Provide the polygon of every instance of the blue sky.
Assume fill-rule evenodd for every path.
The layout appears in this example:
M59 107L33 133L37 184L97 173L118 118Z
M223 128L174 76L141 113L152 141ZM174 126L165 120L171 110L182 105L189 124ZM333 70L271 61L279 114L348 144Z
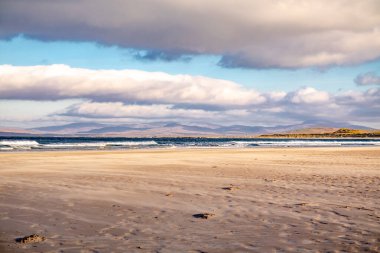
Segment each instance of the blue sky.
M62 1L49 2L38 0L32 2L17 0L5 0L0 11L2 18L0 34L0 127L29 127L87 121L126 123L137 121L169 120L190 123L208 123L210 116L217 124L230 125L234 124L267 125L290 124L312 119L345 122L380 127L380 90L380 14L378 1L368 0L348 5L342 0L334 0L330 2L310 1L301 5L296 1L259 1L238 0L239 4L233 5L227 0L203 2L198 0L192 2L170 0L161 3L151 0L137 2L113 0L107 3L98 0Z
M218 55L209 55L193 56L191 61L164 61L160 60L154 61L140 60L134 57L135 50L128 48L123 48L116 46L106 46L93 42L61 41L42 41L30 38L23 35L19 35L9 39L0 41L0 64L9 64L19 66L25 66L59 64L66 64L73 67L95 69L136 69L150 71L160 71L172 74L184 74L199 75L229 80L262 91L280 90L291 91L304 86L310 86L332 92L353 89L365 89L365 87L359 86L354 83L355 77L362 73L380 70L380 61L373 61L357 65L324 69L313 68L291 69L258 69L236 68L223 68L217 64L220 59Z

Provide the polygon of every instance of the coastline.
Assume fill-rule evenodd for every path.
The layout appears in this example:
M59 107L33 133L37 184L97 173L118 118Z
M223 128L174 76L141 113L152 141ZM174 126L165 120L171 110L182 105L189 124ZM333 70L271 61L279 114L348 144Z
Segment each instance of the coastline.
M200 148L204 149L211 148L233 148L237 149L246 148L255 148L278 147L282 148L289 147L343 147L380 146L380 139L376 138L316 138L312 139L286 138L84 138L78 137L74 138L64 137L31 137L27 138L23 137L0 137L0 152L34 151L67 150L117 150L140 149L152 149L161 148L165 149L188 148Z
M185 138L194 139L380 139L380 136L376 135L376 136L348 136L335 135L337 136L318 134L305 134L305 136L287 136L287 134L272 134L264 135L266 134L256 135L172 135L174 136L166 135L148 135L144 136L128 135L49 135L45 134L25 135L1 135L0 133L0 138L64 138L115 138L138 139L181 139Z
M78 252L110 251L119 252L237 252L341 250L379 252L380 225L380 188L380 147L317 147L293 148L199 148L53 151L14 152L0 153L0 214L0 248L4 248L5 252L44 252L49 251ZM41 234L47 238L45 242L34 244L18 244L13 239L33 233ZM205 212L216 214L208 219L197 219L192 215Z

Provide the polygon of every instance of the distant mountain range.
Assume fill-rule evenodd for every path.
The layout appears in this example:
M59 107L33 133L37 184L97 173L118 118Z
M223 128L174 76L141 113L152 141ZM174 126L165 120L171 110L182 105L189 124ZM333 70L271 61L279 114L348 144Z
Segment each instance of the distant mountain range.
M106 124L86 122L87 123L74 123L62 125L51 126L27 129L5 128L0 128L0 135L5 136L96 136L113 136L136 137L173 137L196 136L210 137L217 136L257 136L263 134L286 133L305 133L309 134L333 132L340 128L345 128L369 130L372 129L364 126L326 121L306 121L300 124L272 126L274 127L240 125L220 126L215 124L203 125L189 125L172 122L158 122L142 124Z

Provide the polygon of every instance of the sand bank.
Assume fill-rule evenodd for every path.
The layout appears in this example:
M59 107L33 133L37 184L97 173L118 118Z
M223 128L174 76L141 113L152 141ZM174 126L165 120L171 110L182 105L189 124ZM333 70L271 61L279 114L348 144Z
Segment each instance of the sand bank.
M380 252L380 147L367 148L356 148L218 149L107 151L0 153L0 252L257 252L314 252L339 251L360 252L365 251ZM38 243L26 244L17 243L14 239L37 233L47 239ZM210 214L204 219L198 214Z

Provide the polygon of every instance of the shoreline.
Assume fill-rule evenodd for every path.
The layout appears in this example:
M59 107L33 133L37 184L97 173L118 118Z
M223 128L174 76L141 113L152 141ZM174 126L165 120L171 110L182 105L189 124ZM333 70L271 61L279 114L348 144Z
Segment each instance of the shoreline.
M108 151L117 150L169 149L191 149L195 148L200 149L239 149L270 148L283 148L338 147L373 147L380 146L380 139L203 139L196 138L194 139L159 139L155 138L149 139L102 139L63 138L59 139L53 138L37 138L19 139L4 139L0 141L0 153L16 152L63 151L86 150L104 150Z
M10 154L14 153L19 154L25 154L32 153L30 154L47 153L67 153L76 152L80 153L84 152L93 153L119 153L130 152L132 153L158 151L156 152L165 151L205 151L209 150L222 151L233 151L240 152L258 150L302 150L306 149L308 150L313 149L317 150L330 149L379 149L380 151L380 146L374 145L365 145L367 146L359 145L344 145L340 146L339 145L335 146L262 146L240 147L207 147L153 147L149 148L145 147L139 148L133 148L95 149L42 149L8 150L0 151L0 156L3 154Z
M93 139L101 138L108 139L106 138L113 139L121 138L130 139L188 139L247 139L359 139L357 140L364 139L380 139L379 136L368 137L368 136L363 137L353 136L354 137L346 136L326 136L304 137L298 137L276 136L268 136L268 137L260 135L256 136L246 136L242 135L232 136L222 136L224 135L216 136L196 136L198 135L192 136L121 136L117 135L113 136L113 135L98 136L94 135L89 136L83 135L85 136L79 135L24 135L0 135L0 138L44 138L95 138Z

